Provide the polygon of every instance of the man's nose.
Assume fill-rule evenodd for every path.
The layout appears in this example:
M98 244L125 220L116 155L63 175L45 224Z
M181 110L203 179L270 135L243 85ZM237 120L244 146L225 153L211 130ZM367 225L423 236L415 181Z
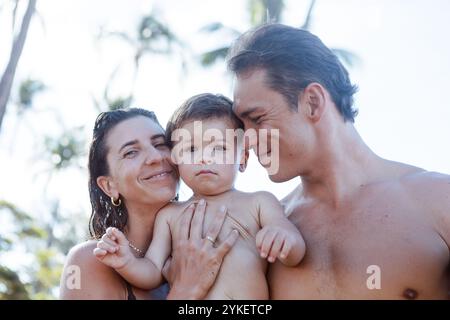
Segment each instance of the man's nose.
M246 130L244 136L244 146L246 150L248 150L252 149L256 150L259 142L258 139L258 133L257 131L253 129L248 129L250 130Z

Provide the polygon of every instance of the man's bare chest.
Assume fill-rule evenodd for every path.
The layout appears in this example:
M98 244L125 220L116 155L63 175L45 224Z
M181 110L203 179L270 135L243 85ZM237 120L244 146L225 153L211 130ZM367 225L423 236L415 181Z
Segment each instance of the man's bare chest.
M424 213L420 212L410 204L394 199L384 198L385 202L380 199L356 199L351 205L334 210L326 206L305 206L291 207L290 219L299 229L305 239L307 250L305 258L297 270L290 270L289 274L294 278L300 279L311 287L343 297L357 293L362 297L400 297L410 294L412 298L429 296L438 291L446 291L441 287L448 260L448 248L434 229Z

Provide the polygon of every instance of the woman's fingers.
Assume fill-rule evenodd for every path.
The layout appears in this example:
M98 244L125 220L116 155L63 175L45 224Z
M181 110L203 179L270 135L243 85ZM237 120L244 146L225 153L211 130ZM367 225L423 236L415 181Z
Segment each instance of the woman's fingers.
M213 243L217 238L221 230L226 217L226 211L227 211L225 206L221 206L221 207L218 214L216 214L206 234L206 239L212 239Z
M223 243L220 244L217 249L217 250L218 255L220 259L221 261L225 255L229 252L236 242L239 237L239 232L236 230L232 230Z
M163 277L169 282L170 285L172 283L171 274L171 263L172 259L173 258L169 257L164 264L164 265L162 269L162 273Z
M188 208L183 213L181 217L180 226L180 232L179 234L180 240L185 240L189 239L190 228L194 210L194 204L192 204L188 206Z
M203 234L203 226L206 207L206 201L203 199L201 199L196 206L193 216L190 228L190 238L194 239L195 240L201 239Z

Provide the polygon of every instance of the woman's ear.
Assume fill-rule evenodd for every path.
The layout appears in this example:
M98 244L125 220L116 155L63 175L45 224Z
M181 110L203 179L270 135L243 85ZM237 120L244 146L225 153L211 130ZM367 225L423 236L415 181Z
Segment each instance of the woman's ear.
M99 176L96 181L99 188L106 194L110 197L112 197L115 199L119 198L119 193L114 182L111 177L107 176Z
M249 156L249 150L247 148L243 148L245 149L243 150L240 162L239 169L240 172L244 172L246 169Z
M318 83L313 82L306 87L299 96L299 102L298 100L299 106L301 102L305 106L304 110L306 117L312 120L312 122L316 122L320 120L325 111L326 105L326 92L323 86Z

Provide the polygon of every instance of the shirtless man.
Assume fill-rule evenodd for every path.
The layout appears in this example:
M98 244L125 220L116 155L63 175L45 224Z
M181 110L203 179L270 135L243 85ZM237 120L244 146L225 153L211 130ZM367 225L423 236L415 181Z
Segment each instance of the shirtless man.
M450 196L450 176L426 171L420 168L379 158L362 140L353 124L356 113L352 106L355 87L351 85L347 72L332 52L315 36L306 31L276 24L269 24L249 32L238 39L229 55L229 68L236 76L234 99L234 112L244 123L246 129L279 129L279 170L269 176L273 182L283 182L299 176L302 183L282 201L286 213L303 235L306 243L306 256L296 268L287 268L277 262L268 270L271 299L447 299L449 290Z

